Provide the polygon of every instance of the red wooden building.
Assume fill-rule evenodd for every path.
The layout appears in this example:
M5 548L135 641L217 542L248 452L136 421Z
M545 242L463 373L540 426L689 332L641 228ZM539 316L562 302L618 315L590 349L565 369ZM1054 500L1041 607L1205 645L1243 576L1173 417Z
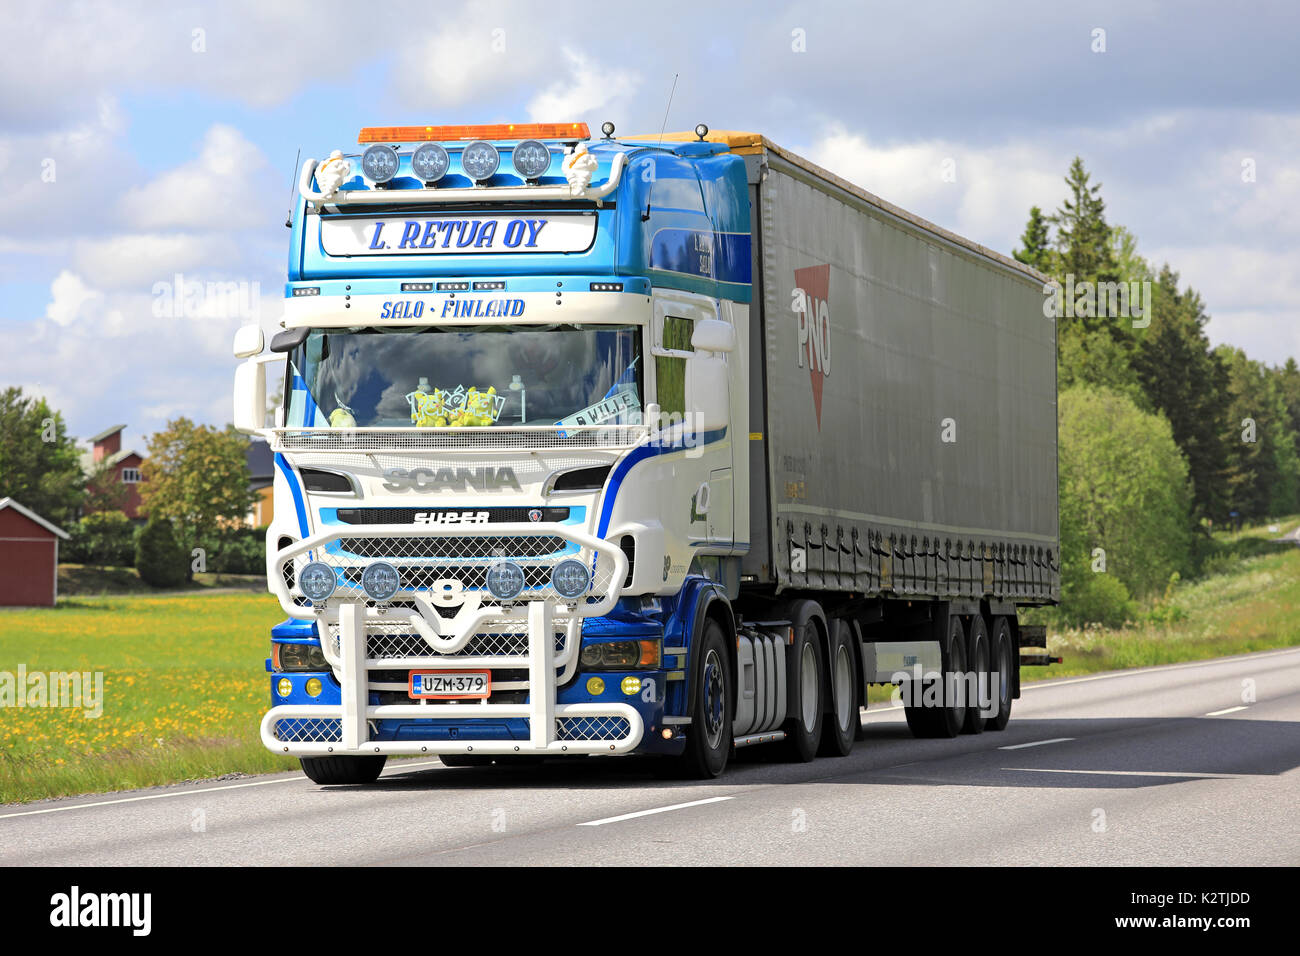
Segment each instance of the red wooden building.
M54 606L57 594L58 548L60 539L66 540L69 534L7 496L0 500L0 606Z
M122 431L126 425L116 425L88 439L92 446L92 451L83 461L84 469L88 477L103 467L104 471L100 480L123 485L127 491L121 510L132 520L142 520L139 510L141 499L138 486L142 479L141 469L143 457L134 451L121 449Z

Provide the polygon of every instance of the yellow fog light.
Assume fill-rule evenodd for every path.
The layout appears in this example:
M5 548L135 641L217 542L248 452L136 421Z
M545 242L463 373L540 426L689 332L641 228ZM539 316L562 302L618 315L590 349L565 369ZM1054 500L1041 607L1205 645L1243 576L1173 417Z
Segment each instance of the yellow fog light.
M605 689L605 683L602 678L596 677L590 677L586 684L587 692L592 695L599 695L603 693Z
M624 694L630 696L634 695L640 692L641 688L641 678L633 676L628 676L623 679L621 683L621 688Z
M291 694L293 686L291 681L287 678L281 678L277 684L277 692L279 696L286 697Z
M323 687L321 680L313 677L307 680L305 684L305 690L308 695L312 697L317 697L321 694Z

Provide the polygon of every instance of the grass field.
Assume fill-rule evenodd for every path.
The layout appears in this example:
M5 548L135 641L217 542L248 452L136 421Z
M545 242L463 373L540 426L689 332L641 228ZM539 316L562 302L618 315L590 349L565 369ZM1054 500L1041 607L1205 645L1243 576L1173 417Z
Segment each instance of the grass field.
M65 598L54 609L0 609L0 671L15 673L21 663L29 673L56 671L103 672L103 713L96 718L70 707L0 709L0 803L60 795L123 789L240 772L251 773L294 768L297 762L265 751L257 737L258 720L269 704L269 681L262 664L269 650L269 629L285 616L271 595L237 594L132 595Z
M269 629L284 617L276 601L265 593L128 594L64 597L55 609L0 609L0 672L90 671L104 673L103 713L93 718L74 708L0 708L0 804L63 795L124 789L238 773L255 773L297 768L297 761L268 753L259 742L256 728L269 703L269 682L262 663L268 652ZM1300 546L1272 541L1276 535L1262 528L1220 538L1212 566L1219 572L1176 588L1167 599L1144 611L1143 620L1119 629L1049 629L1049 651L1066 657L1064 665L1023 669L1027 680L1209 658L1300 644ZM872 701L888 700L891 688L871 688ZM108 587L100 577L86 584L101 589ZM1294 519L1279 530L1295 528Z

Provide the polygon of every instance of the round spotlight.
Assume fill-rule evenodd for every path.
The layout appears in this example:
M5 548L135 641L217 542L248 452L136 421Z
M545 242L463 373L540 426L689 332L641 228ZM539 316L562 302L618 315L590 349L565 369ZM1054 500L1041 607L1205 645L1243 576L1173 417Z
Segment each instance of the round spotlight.
M465 146L461 156L462 168L469 177L476 181L481 181L491 178L496 172L500 164L500 155L497 149L492 144L482 141L476 141Z
M304 688L307 694L311 697L318 697L322 693L323 687L322 681L318 678L312 677L305 682Z
M413 171L418 178L427 183L432 183L441 179L447 172L449 168L450 158L446 149L438 144L430 143L425 143L415 150L411 157L410 163Z
M552 158L550 152L544 144L535 140L520 142L512 151L512 162L514 169L526 180L536 179L546 173L550 166Z
M318 561L313 561L307 565L299 575L299 584L305 596L315 603L321 603L330 597L336 589L337 581L334 569L325 563Z
M276 688L277 694L281 697L288 697L292 693L293 685L287 677L283 677L278 680Z
M366 177L376 184L381 184L390 181L397 173L399 166L398 156L391 146L384 145L373 145L364 151L361 162L362 170Z
M501 561L490 566L486 574L486 585L489 592L497 599L503 601L512 600L521 593L525 585L525 578L523 570L517 564L507 561Z
M363 591L373 600L379 602L387 601L395 595L400 587L400 577L396 568L385 562L376 562L366 567L362 575L361 582Z
M611 139L615 131L615 124L609 121L603 123L601 128L604 138Z
M586 592L590 583L590 574L586 566L580 561L573 559L566 559L554 567L552 574L552 585L561 596L567 599L576 599Z
M695 133L701 142L703 141L709 132L709 128L706 124L700 123L695 128Z

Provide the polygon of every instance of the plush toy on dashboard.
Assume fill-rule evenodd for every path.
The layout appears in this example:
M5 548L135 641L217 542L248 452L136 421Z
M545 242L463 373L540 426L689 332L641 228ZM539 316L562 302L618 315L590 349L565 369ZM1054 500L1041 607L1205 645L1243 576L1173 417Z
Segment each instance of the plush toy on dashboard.
M427 377L421 377L415 391L405 397L411 405L411 420L418 427L444 427L448 424L447 393L443 390L430 387Z
M458 413L449 423L454 427L480 427L489 426L494 423L496 414L496 389L490 386L486 391L481 392L474 386L463 394L463 402Z

